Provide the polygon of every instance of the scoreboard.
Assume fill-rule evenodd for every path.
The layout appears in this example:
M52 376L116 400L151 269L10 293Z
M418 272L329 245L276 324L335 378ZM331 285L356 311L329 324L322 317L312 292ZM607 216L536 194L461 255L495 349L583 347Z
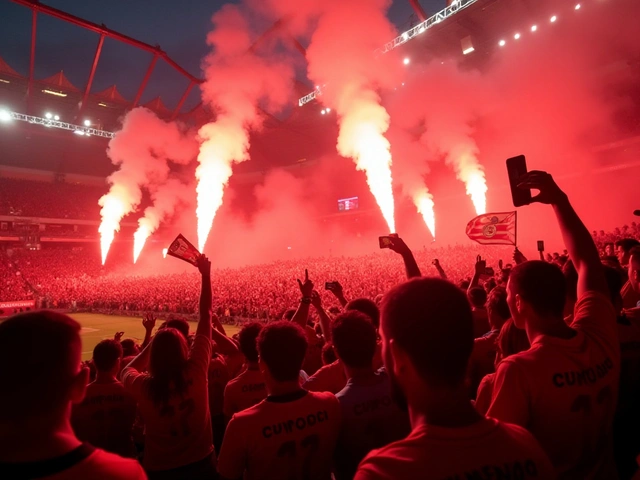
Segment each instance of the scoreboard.
M338 202L338 209L340 212L347 211L357 210L358 208L358 197L349 197L351 198L339 199Z

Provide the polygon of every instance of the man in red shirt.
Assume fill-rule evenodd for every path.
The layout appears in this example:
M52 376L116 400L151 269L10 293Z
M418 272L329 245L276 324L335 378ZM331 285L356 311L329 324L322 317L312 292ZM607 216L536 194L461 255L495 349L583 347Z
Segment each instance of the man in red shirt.
M473 321L472 312L464 292L448 281L434 278L416 278L394 288L384 296L381 307L381 333L385 366L390 376L398 403L408 408L412 430L408 437L371 452L359 465L355 480L434 478L555 478L548 459L532 435L523 428L481 416L474 408L469 399L465 380L468 362L473 345Z
M487 415L528 429L542 445L561 478L617 478L612 449L612 426L618 393L620 370L620 352L615 311L612 305L604 272L597 249L590 234L577 215L566 196L548 173L532 171L523 177L521 187L540 191L533 201L552 205L569 255L578 274L577 299L571 324L567 325L563 316L566 297L566 284L561 270L555 265L540 261L530 261L514 267L507 286L509 307L516 327L526 330L532 348L502 360L497 369L492 400Z
M88 369L81 368L81 354L80 325L68 316L50 311L38 311L14 316L0 324L0 385L4 386L0 399L0 477L9 479L36 478L50 480L82 480L92 478L111 480L146 480L146 475L137 461L120 457L83 443L75 436L70 422L71 406L83 400L88 378Z
M306 479L329 480L331 476L331 463L340 427L341 416L339 403L333 394L308 392L299 386L299 372L306 355L307 342L304 330L293 322L279 321L270 324L262 329L257 343L261 368L269 396L256 405L234 415L228 425L218 461L218 472L223 479L265 480L278 479Z
M127 392L122 384L116 377L119 371L123 353L122 347L118 341L109 339L101 341L93 350L93 362L96 369L96 380L87 386L85 397L82 403L74 406L72 417L72 424L78 438L104 450L128 457L135 457L136 453L132 436L132 431L136 416L137 404L134 398Z

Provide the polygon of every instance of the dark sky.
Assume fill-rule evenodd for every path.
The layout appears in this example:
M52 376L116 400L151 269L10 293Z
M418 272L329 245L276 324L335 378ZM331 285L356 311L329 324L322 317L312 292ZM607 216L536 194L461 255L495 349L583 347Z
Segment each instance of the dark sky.
M237 3L218 0L44 0L43 3L96 23L103 23L109 28L152 45L158 44L179 64L195 76L200 76L200 60L207 52L205 37L211 26L210 17L225 3ZM45 78L63 70L72 83L82 90L87 80L99 35L40 13L38 19L35 78ZM115 84L126 99L132 100L152 56L117 41L106 39L91 91L97 92ZM8 0L0 0L0 57L21 74L28 75L31 26L31 10ZM159 95L170 108L174 106L187 85L187 80L163 62L159 60L142 99L143 103ZM399 30L407 29L413 11L408 0L394 0L389 11L389 17ZM443 8L446 0L420 0L429 15ZM194 105L200 100L195 88L185 107Z

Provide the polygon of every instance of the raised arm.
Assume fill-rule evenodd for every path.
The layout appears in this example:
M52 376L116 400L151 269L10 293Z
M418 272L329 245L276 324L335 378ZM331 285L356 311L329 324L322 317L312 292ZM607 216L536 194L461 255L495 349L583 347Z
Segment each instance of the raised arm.
M437 270L439 274L442 279L446 280L448 279L446 274L438 259L434 259L432 262L432 263L435 267Z
M217 345L219 353L225 355L230 355L237 354L239 350L236 344L224 334L215 328L212 328L212 332L211 337L214 343Z
M142 344L142 348L146 347L149 343L151 339L152 333L156 323L156 319L152 313L147 313L142 320L142 324L145 329L145 336Z
M211 277L210 273L211 269L211 263L203 253L198 259L197 263L198 269L202 277L202 282L199 309L199 321L197 326L196 333L211 338L212 332L211 318L212 298Z
M331 327L330 329L331 320L329 316L324 309L321 302L321 298L318 292L314 290L311 297L311 302L315 309L319 317L320 321L320 325L326 342L329 342L331 339Z
M486 260L482 259L480 255L478 255L476 261L474 269L474 274L471 280L469 287L467 291L469 291L474 287L478 286L481 275L485 272L486 266Z
M554 209L566 248L578 274L578 283L577 290L578 298L588 291L596 291L609 296L608 288L597 248L589 232L572 207L567 196L557 185L549 173L538 171L531 171L524 176L519 186L523 188L536 189L540 191L531 201L552 205Z
M335 281L336 282L331 282L331 286L330 286L329 290L336 298L344 309L348 302L346 299L344 295L344 291L342 286L339 282Z
M305 269L305 277L304 284L301 280L297 280L302 297L299 306L291 321L298 324L304 329L306 328L311 301L311 297L313 290L314 284L309 278L307 269Z
M391 237L391 244L389 248L393 251L401 255L403 259L405 266L407 277L409 279L422 276L420 270L410 249L402 239L398 237Z

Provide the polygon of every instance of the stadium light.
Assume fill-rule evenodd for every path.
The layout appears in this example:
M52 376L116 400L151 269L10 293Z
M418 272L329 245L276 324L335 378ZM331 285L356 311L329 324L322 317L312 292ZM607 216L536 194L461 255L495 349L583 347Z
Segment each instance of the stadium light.
M503 47L504 45L505 47L506 41L504 40L500 40L499 42L499 46Z
M325 115L326 114L326 110L324 109L322 109L321 112L322 115Z
M48 112L46 114L45 112L45 117L46 119L50 119L52 118L52 114Z
M0 78L0 83L10 84L11 83L10 81L3 78Z
M81 130L76 130L72 133L82 136L86 135L85 134L85 132Z
M553 23L557 20L557 16L555 15L554 15L550 18L550 22Z
M11 116L9 111L4 109L1 109L0 112L0 121L4 122L8 122L11 120Z
M331 109L327 107L325 110L326 110L326 113L330 113L331 111Z
M578 10L582 7L581 6L580 4L576 4L574 8L576 9L574 10Z
M410 59L407 57L405 57L403 61L404 65L408 65L410 63Z
M61 118L57 115L53 115L55 116L53 117L55 121L59 121L60 119Z
M520 38L520 34L518 33L517 32L514 36L514 39L517 40Z
M531 28L531 32L535 32L537 29L537 25L533 25Z
M84 119L84 125L88 127L92 125L91 124L90 120L86 119L85 121Z
M67 94L62 92L47 89L43 89L42 92L48 94L61 97L67 97Z

